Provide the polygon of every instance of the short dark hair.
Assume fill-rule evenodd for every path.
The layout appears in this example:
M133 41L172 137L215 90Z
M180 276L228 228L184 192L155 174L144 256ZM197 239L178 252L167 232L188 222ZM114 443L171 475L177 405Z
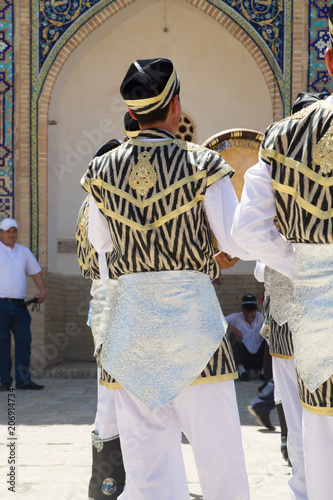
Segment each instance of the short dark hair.
M136 114L133 110L133 113L140 125L144 126L158 122L164 122L167 118L169 112L171 101L163 108L159 109L158 109L146 114Z

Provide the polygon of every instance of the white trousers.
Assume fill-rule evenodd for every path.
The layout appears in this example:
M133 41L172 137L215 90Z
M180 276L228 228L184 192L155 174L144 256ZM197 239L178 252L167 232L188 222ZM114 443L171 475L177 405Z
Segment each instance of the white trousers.
M308 498L305 477L305 470L303 449L302 426L302 415L303 411L300 403L294 361L289 359L279 358L272 356L273 372L273 377L276 389L276 395L281 399L288 429L287 444L288 455L293 467L288 482L292 500L307 500Z
M332 500L333 496L332 478L333 470L333 416L314 414L303 409L303 435L306 481L309 500Z
M98 368L97 373L97 410L95 418L95 432L99 435L100 439L107 439L115 437L119 434L117 421L116 414L115 401L115 397L114 390L107 389L107 388L99 384L100 376L100 368Z
M246 500L250 498L241 437L241 430L234 384L234 380L215 383L189 386L170 403L151 411L123 389L114 391L118 424L126 474L126 489L118 500L189 500L189 494L181 448L181 429L185 433L192 446L204 499L209 500Z

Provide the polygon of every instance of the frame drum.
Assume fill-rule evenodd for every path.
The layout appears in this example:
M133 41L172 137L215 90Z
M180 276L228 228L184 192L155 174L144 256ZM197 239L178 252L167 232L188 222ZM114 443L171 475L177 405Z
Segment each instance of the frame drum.
M254 165L258 162L258 156L260 144L263 138L263 134L254 130L246 129L230 129L216 134L205 141L202 146L215 151L219 153L226 162L233 168L235 172L231 179L234 189L239 200L240 200L244 182L244 175L247 169ZM218 243L213 233L212 235L214 248L218 251Z
M232 183L239 200L240 200L244 182L244 174L246 170L257 163L260 144L263 138L263 134L254 130L244 129L230 129L216 134L205 141L202 145L207 148L218 152L222 157L235 171L234 175L231 178Z

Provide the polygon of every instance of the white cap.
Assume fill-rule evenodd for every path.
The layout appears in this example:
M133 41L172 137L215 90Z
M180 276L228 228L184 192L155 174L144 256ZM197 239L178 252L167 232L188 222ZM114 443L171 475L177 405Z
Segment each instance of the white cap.
M15 219L7 218L5 219L3 219L0 224L0 229L4 230L5 231L9 230L12 227L14 227L18 229L18 227L17 223Z

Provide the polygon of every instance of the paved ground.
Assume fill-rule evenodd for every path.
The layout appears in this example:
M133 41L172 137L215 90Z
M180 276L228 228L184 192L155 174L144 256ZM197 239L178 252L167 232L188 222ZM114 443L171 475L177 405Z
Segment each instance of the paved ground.
M8 425L13 398L9 398L8 393L0 392L0 499L7 500L17 498L36 500L87 500L87 485L90 477L91 461L91 450L90 435L93 425L96 403L96 385L93 364L64 366L47 374L52 378L39 379L38 382L46 384L44 391L15 391L15 436L10 436L11 430ZM283 460L280 451L280 437L276 409L271 414L272 423L278 428L273 432L260 428L253 416L248 413L247 406L257 394L257 389L261 382L253 379L248 382L236 382L236 387L241 419L244 448L251 493L251 500L287 500L291 497L288 492L287 481L290 469ZM202 500L200 487L190 445L184 439L183 448L191 496L192 500ZM10 458L15 458L15 493L8 490L11 470ZM72 378L56 378L60 376Z

